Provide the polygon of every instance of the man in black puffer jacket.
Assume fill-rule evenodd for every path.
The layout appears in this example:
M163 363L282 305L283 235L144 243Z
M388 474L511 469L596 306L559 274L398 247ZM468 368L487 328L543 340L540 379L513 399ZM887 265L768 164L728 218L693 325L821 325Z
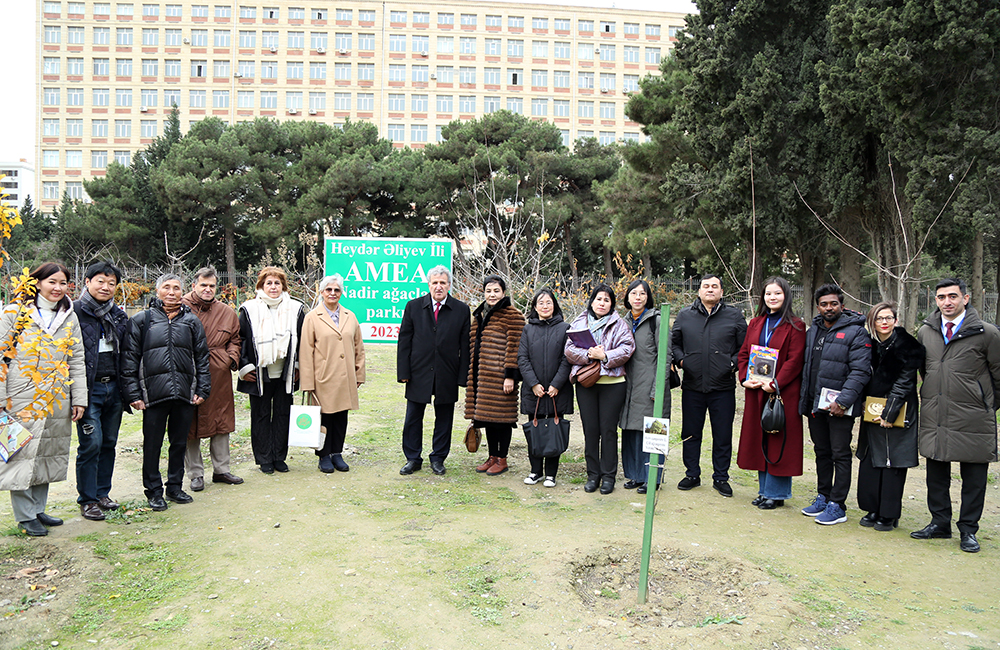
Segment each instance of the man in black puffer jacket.
M143 483L150 507L157 512L167 509L159 466L159 458L165 432L169 441L166 498L177 503L191 503L194 499L181 490L184 474L184 459L187 437L197 405L202 403L210 392L209 352L203 327L200 321L182 301L182 279L174 274L165 274L156 283L157 298L151 299L149 309L136 315L129 323L128 339L122 371L126 397L132 407L143 412Z
M825 284L815 291L814 297L819 313L807 333L806 350L798 413L807 416L816 457L818 493L812 504L801 511L805 515L815 517L818 524L831 525L846 522L846 501L851 483L852 460L851 443L855 417L861 414L863 406L863 390L871 377L871 339L865 329L865 315L843 308L844 293L836 284ZM840 392L830 404L821 404L823 389Z

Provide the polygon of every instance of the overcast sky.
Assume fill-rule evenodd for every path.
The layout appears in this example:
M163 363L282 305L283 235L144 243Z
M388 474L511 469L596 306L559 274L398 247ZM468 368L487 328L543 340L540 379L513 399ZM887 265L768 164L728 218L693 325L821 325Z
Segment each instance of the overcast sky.
M3 100L0 104L0 161L16 161L24 157L34 163L35 96L34 76L37 51L36 36L37 32L34 22L36 11L36 0L0 0L0 61L5 62L2 73L3 85L6 89ZM611 7L689 13L696 10L694 4L685 0L585 0L556 1L534 0L539 3L578 6Z

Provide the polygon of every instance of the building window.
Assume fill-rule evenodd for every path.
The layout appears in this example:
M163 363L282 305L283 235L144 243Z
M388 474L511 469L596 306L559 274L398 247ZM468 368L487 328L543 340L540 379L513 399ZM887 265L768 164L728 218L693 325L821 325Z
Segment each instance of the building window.
M357 98L357 111L372 111L374 108L374 93L358 93Z
M206 104L206 90L189 90L189 108L205 108Z
M451 113L453 110L453 95L436 95L436 111L440 113Z
M93 27L92 40L93 45L110 45L110 28L106 27Z
M166 89L163 91L164 99L164 107L168 108L175 107L179 107L181 102L179 89Z
M164 61L165 77L179 77L181 73L181 61L179 60L168 59Z
M537 117L546 117L548 114L548 100L543 98L533 98L531 104L531 115Z
M420 24L423 25L428 25L430 22L430 16L429 12L421 12L413 11L413 24L416 25Z
M82 151L78 150L68 150L66 153L66 168L82 168Z
M548 30L548 18L536 18L538 17L532 19L532 28L536 30Z
M461 14L460 19L461 25L473 26L477 25L477 14Z
M66 183L66 192L69 198L75 200L82 200L84 197L82 181L71 181ZM74 152L80 154L80 164L74 166L76 167L82 167L82 152Z
M580 60L593 60L595 54L593 45L589 43L578 43L578 47L577 58Z
M288 11L289 15L288 16L289 20L304 20L305 16L304 8L300 7L290 7Z
M437 66L436 73L438 83L445 83L450 84L454 82L454 68L451 66Z
M92 96L92 106L109 106L109 96L110 94L109 89L103 88L94 88Z
M578 31L582 33L592 33L594 30L594 21L590 20L578 20Z
M67 32L67 44L73 44L80 45L84 44L84 27L68 27Z
M56 75L60 74L61 63L61 59L57 57L44 57L43 62L43 74L50 75Z
M182 33L180 29L165 29L165 44L168 48L182 45Z
M626 92L638 92L639 88L639 75L631 75L625 74L623 81L623 90Z
M56 87L43 89L43 105L50 106L56 106L60 105L60 88Z
M577 134L578 136L578 140L585 139L593 138L593 130L579 130Z
M359 63L357 67L357 76L359 81L373 81L375 74L375 65L372 63Z
M565 70L555 70L553 73L553 84L555 88L570 88L570 72Z
M594 118L594 103L591 101L578 101L578 118Z
M213 102L213 108L229 108L229 103L230 99L229 90L213 90L213 94L212 98Z
M424 124L425 125L411 125L411 142L427 142L428 134L428 126Z
M493 39L487 38L485 41L485 54L488 56L500 56L502 49L502 44L500 39Z
M116 89L116 106L121 107L128 107L132 106L132 89Z
M517 68L507 68L507 84L517 86L524 84L524 80L523 69Z
M405 111L405 94L400 94L390 93L388 96L388 111L401 112Z
M45 150L41 153L43 154L42 167L59 167L59 154L58 150Z
M92 138L104 138L108 137L109 124L107 119L96 119L92 121Z
M158 4L143 4L143 16L155 17L160 15L160 8Z
M524 16L508 16L508 29L524 29Z
M140 120L140 138L153 138L157 137L157 124L156 120Z
M560 130L561 137L562 139L562 143L564 147L569 147L570 143L570 134L569 130Z
M335 47L339 50L352 50L352 34L348 33L335 33Z
M310 62L310 79L314 79L319 80L327 78L327 68L325 62Z
M218 78L228 77L231 69L229 60L213 60L213 77Z
M454 38L450 36L437 36L436 52L440 54L454 54Z
M390 64L389 69L389 82L405 82L406 78L406 66L399 64Z
M241 90L237 92L237 108L253 108L254 104L254 91L245 91Z
M645 32L647 36L660 36L661 32L661 26L657 24L647 24Z
M231 7L227 5L216 5L214 9L214 14L216 18L231 18Z
M513 113L519 114L523 114L523 99L520 97L508 97L507 102L507 110Z
M600 102L599 110L601 119L615 119L615 114L616 112L615 107L615 103L611 102Z
M454 25L454 13L438 13L438 25Z
M389 52L406 52L406 36L401 34L389 34Z
M328 44L328 32L310 32L310 46L312 50L326 49Z
M286 108L292 110L301 110L303 103L303 96L302 92L286 92Z
M564 31L568 32L571 28L571 23L570 19L560 18L554 18L554 29L557 31Z
M287 37L287 48L293 50L300 50L304 48L305 41L304 36L304 32L288 32Z
M42 183L43 195L43 199L59 199L59 183L56 181L45 181ZM58 154L57 156L56 163L58 162ZM53 167L58 165L54 164Z
M91 150L91 169L104 169L107 167L108 157L106 150Z
M473 37L461 37L459 45L459 54L476 54L476 39Z
M130 77L132 74L132 59L116 59L116 76L123 77Z
M548 58L548 41L539 41L535 40L537 41L532 41L532 57L537 58Z
M459 113L472 114L476 112L476 96L459 96Z
M603 61L612 62L616 60L616 48L614 44L600 44L600 60Z
M115 138L131 138L131 120L115 120L114 124L115 128Z
M61 16L61 2L44 2L43 9L43 13L48 14L56 14Z
M83 119L67 119L66 123L67 129L66 137L73 138L83 137Z
M387 127L387 137L390 141L397 142L405 142L405 125L399 124L389 124Z
M239 17L247 19L256 19L256 7L244 6L240 6L239 11Z
M429 36L414 35L411 40L412 42L412 51L418 53L429 53Z
M277 109L277 91L261 91L260 96L260 109Z
M485 96L484 99L484 113L488 114L500 110L501 106L500 96Z
M626 142L639 142L639 133L635 132L626 132L623 136L622 140Z
M94 16L110 16L110 3L94 3L93 8L93 12Z
M459 80L461 84L476 84L476 68L463 66L459 70Z
M228 48L231 44L231 30L217 30L219 29L213 31L213 43L214 47L223 48Z
M489 85L498 85L501 83L500 68L484 68L484 84Z
M623 61L627 63L639 63L639 46L624 46L623 51Z
M278 73L278 63L275 61L265 61L267 60L261 62L261 79L277 79Z
M328 10L322 9L311 9L311 19L315 21L323 21L328 19Z
M45 118L43 121L43 137L58 137L60 134L60 120L53 118Z
M672 39L677 39L683 28L674 26L670 26L668 29L668 37Z
M600 21L599 26L600 32L603 33L611 34L615 33L615 22Z
M375 35L368 33L362 33L358 35L358 49L362 51L373 51L375 46Z
M309 92L309 109L312 111L326 111L326 92ZM348 95L348 102L349 100L349 93Z
M435 134L436 142L439 143L443 142L445 139L443 133L443 125L435 125Z
M190 76L193 78L207 77L207 61L203 60L191 60L191 71Z
M208 31L201 29L195 29L191 31L191 45L195 47L207 47L208 43Z
M531 85L535 87L547 87L547 70L532 70Z
M375 11L371 10L359 9L359 23L373 23L375 20Z
M84 88L67 88L67 106L82 106L84 102Z
M629 35L639 35L639 24L626 22L623 30L624 34Z
M502 16L498 15L486 15L485 19L485 23L486 27L502 27Z
M130 165L131 161L131 152L126 150L124 151L118 150L114 150L114 161L126 167Z
M239 33L239 48L251 49L256 48L256 40L257 32L252 30L241 30Z
M425 83L429 81L429 66L425 65L414 65L412 68L412 82Z
M61 27L59 26L46 25L44 28L44 42L48 44L57 44L61 43Z
M555 42L553 46L553 54L555 59L569 59L571 56L571 44L568 42Z
M507 56L517 58L523 57L524 53L524 41L519 39L508 39Z
M613 73L600 73L600 88L602 92L612 92L616 90L616 75Z
M606 131L600 131L598 140L600 145L610 145L615 143L616 139L615 133Z
M594 89L594 73L590 72L578 72L578 88L583 89Z
M661 59L660 48L656 47L645 47L645 60L647 64L659 64Z
M159 42L159 29L155 29L143 28L142 33L142 44L145 46L158 46Z
M167 4L165 10L165 15L168 17L182 17L182 6L178 4Z
M279 7L263 7L262 12L262 18L265 20L278 20L280 15Z
M407 24L407 11L390 11L390 22L397 24Z
M334 94L334 110L347 111L351 110L351 93L339 92Z
M141 106L151 108L157 106L157 88L147 89L145 88L141 90Z
M133 32L132 28L116 28L116 44L119 46L131 46L133 43Z
M337 80L351 80L351 63L335 63L335 74L334 78Z
M191 10L191 17L208 18L208 5L192 5Z

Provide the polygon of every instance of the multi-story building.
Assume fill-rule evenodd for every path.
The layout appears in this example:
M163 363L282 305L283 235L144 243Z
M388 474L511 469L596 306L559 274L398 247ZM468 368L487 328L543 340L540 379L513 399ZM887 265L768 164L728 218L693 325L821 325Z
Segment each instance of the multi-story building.
M454 119L472 119L503 108L558 125L567 145L579 138L596 137L603 143L640 138L639 126L625 118L624 104L643 76L655 73L684 22L682 14L619 9L469 1L398 2L299 0L156 0L98 1L38 0L38 98L36 203L42 210L56 206L64 193L84 199L83 178L103 175L110 160L128 164L132 155L161 133L172 106L180 108L182 131L193 122L213 115L231 124L260 116L341 124L347 119L372 122L398 146L421 147L441 139L441 127Z
M34 194L34 167L23 158L18 162L0 162L0 185L6 204L13 207L19 207L23 204L26 197ZM33 203L37 199L33 197Z

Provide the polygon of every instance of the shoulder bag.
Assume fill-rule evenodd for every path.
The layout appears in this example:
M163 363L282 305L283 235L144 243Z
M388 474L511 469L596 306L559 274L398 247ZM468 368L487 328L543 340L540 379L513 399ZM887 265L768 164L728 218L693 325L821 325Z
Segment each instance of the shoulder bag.
M552 399L554 417L538 419L538 408L541 398L536 401L534 417L522 425L528 441L529 455L546 458L558 457L567 450L569 443L570 423L558 415L554 396Z

